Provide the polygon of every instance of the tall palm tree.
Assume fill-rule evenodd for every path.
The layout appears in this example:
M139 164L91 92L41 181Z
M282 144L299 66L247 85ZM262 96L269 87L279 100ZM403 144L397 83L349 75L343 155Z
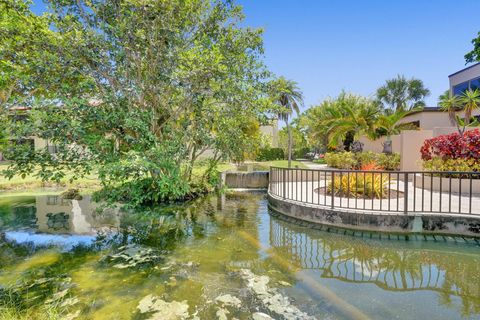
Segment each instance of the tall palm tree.
M280 107L277 114L279 119L285 122L288 134L288 167L291 168L292 150L292 137L291 128L289 120L293 112L300 113L300 108L303 104L303 94L295 81L288 80L282 76L272 81L271 86L273 101Z
M418 129L414 124L410 123L400 123L399 121L409 114L416 111L420 111L422 108L416 108L409 111L403 110L397 110L393 113L380 115L378 119L376 124L377 128L381 130L383 135L386 136L386 140L383 146L383 153L390 154L392 153L392 143L391 136L399 134L404 130L414 130Z
M457 126L457 128L461 134L461 131L456 120L456 112L460 110L461 108L461 102L458 96L454 95L451 94L449 90L448 89L445 93L439 96L439 103L438 103L440 107L443 111L448 112L451 123Z
M385 84L377 90L377 97L379 101L394 111L397 110L408 110L417 107L421 107L425 105L424 98L430 94L430 91L426 88L421 80L412 78L413 79L407 79L403 76L399 75L396 78L387 80Z

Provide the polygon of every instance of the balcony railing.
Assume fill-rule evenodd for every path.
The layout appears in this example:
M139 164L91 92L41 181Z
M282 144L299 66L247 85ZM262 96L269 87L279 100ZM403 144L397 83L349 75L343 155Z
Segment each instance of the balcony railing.
M410 214L419 213L480 214L480 172L422 172L335 170L318 170L310 169L270 167L269 192L271 196L286 200L299 202L309 205L332 208L349 209Z

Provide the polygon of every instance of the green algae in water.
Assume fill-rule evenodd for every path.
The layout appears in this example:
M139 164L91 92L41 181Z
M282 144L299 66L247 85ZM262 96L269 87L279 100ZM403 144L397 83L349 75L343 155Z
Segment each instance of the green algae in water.
M306 317L337 319L365 318L374 319L419 319L423 318L476 319L480 316L480 250L479 245L453 242L380 240L340 235L313 230L280 220L269 215L264 193L233 193L228 195L206 197L184 205L168 206L135 212L108 211L100 214L95 211L96 205L86 197L81 200L67 200L58 195L2 197L0 206L0 319L22 318L27 319L156 319L176 318L197 319L256 319Z

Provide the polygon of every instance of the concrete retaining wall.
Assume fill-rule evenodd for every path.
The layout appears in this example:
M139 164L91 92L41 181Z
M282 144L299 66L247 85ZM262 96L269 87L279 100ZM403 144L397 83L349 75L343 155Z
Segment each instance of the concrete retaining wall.
M269 182L269 171L238 172L230 172L228 171L220 173L220 181L221 187L224 187L236 189L267 189Z
M373 212L366 213L359 211L351 210L333 209L325 207L311 206L305 204L284 200L268 194L269 207L274 210L289 217L312 223L341 228L379 232L410 234L437 234L476 237L480 238L480 217L467 215L423 214L406 215L402 214Z
M432 182L432 177L424 174L423 181L423 187L427 190L438 191L442 190L442 192L450 192L450 179L451 181L451 192L457 193L468 194L470 193L470 179L465 179L453 178L451 179L443 177L442 178L434 176ZM472 179L472 194L480 194L480 180L476 179ZM415 177L417 187L422 187L422 176L418 173ZM441 189L440 186L440 180L441 182ZM461 180L461 185L459 184Z

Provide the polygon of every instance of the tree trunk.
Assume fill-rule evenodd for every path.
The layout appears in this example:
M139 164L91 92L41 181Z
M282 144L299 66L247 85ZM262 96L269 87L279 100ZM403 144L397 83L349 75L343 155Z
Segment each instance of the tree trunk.
M288 168L291 168L292 152L292 141L291 128L288 122L289 121L286 121L288 136Z

